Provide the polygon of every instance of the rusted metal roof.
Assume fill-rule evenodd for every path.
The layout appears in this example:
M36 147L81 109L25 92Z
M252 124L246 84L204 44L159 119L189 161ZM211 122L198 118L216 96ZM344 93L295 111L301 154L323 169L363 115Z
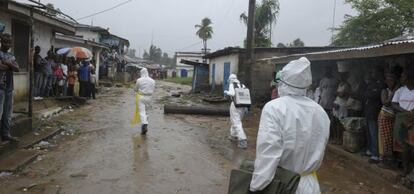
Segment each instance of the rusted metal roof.
M379 44L350 48L341 49L326 51L305 53L301 54L296 54L276 57L266 58L257 61L269 61L276 63L285 63L292 60L302 57L307 57L311 60L317 60L321 61L326 60L342 60L360 58L365 58L386 56L403 54L407 54L414 53L414 39L406 39L408 40L390 41Z

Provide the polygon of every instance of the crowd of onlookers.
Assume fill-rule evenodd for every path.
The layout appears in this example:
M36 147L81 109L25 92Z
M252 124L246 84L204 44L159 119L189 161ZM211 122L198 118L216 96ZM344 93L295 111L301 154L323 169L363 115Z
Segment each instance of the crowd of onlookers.
M343 122L345 118L365 118L367 149L364 154L370 156L369 163L379 163L379 167L389 168L396 167L402 164L405 175L409 173L413 154L413 142L409 141L410 130L414 130L414 67L408 66L404 68L400 66L387 67L381 66L372 66L361 73L350 73L351 67L349 64L344 64L338 63L338 72L334 72L333 68L327 66L324 70L324 75L322 79L315 82L308 90L308 96L320 104L326 111L331 119L331 143L338 144L343 144L343 134L345 127ZM278 98L276 78L271 84L272 90L272 99Z
M64 55L57 55L54 51L53 47L47 52L47 56L44 58L40 56L41 48L36 45L34 56L34 62L33 60L35 75L35 99L41 99L45 97L74 96L77 94L81 97L91 98L95 99L96 83L95 67L92 60L86 59L81 60L71 57L67 57Z

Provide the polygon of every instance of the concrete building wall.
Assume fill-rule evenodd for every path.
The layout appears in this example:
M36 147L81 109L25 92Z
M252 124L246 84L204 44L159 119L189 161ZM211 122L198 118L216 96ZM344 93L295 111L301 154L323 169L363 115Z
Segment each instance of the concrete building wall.
M30 77L28 72L20 72L14 74L14 99L15 103L27 101L29 100L29 95L30 81Z
M55 43L54 33L52 27L51 27L48 25L37 22L35 22L34 29L34 34L33 32L34 44L35 46L39 46L41 49L41 53L39 54L43 57L46 57L47 55L48 50L50 49L52 45L56 48Z
M83 38L83 39L96 42L100 42L100 38L99 33L93 32L89 30L81 29L77 29L76 31L76 35L78 36L82 36Z
M250 89L253 102L253 103L257 104L261 104L267 101L270 96L271 91L270 90L270 83L272 79L272 74L274 70L275 72L275 65L269 61L258 61L254 66L251 74L252 76L252 85Z
M182 72L182 70L186 70L187 72L187 77L193 77L194 75L194 67L189 65L187 67L187 65L185 66L178 66L176 67L177 77L183 77Z
M58 48L73 47L80 46L84 46L83 44L75 42L68 41L64 40L56 39L55 43L55 47Z
M0 12L0 22L4 23L6 25L5 32L3 33L7 33L11 34L12 29L11 26L12 25L11 22L11 16L9 14L2 12Z
M189 65L188 65L180 63L180 62L182 59L187 60L201 62L203 62L203 58L200 56L177 56L176 59L176 64L177 66L181 65L188 66L192 67Z
M209 81L210 85L213 84L213 75L214 73L214 79L215 85L221 85L223 84L224 76L224 64L226 63L230 63L230 73L238 74L239 64L239 54L230 54L232 55L223 56L211 59L209 65L210 70L209 72L210 76ZM213 73L213 66L215 63L215 72Z
M183 69L187 70L188 74L188 77L193 77L194 75L194 68L193 66L180 63L181 60L187 60L201 62L203 61L203 58L200 56L178 56L180 55L176 56L176 63L177 75L178 77L182 77L181 74L181 70Z

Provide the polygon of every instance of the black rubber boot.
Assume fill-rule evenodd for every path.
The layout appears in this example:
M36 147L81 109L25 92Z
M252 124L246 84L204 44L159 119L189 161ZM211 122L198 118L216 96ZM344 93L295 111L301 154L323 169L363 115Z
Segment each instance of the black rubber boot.
M142 127L141 135L146 135L147 131L148 131L148 125L147 124L143 124Z

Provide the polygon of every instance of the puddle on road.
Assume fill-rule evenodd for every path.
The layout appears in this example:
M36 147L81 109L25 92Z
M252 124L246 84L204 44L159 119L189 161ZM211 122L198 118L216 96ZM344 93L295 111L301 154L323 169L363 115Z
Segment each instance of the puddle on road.
M145 164L148 164L149 160L148 146L147 141L146 143L147 138L146 136L136 135L135 134L132 138L133 144L133 151L134 155L133 170L137 173L139 173L139 169L144 167L148 165Z

